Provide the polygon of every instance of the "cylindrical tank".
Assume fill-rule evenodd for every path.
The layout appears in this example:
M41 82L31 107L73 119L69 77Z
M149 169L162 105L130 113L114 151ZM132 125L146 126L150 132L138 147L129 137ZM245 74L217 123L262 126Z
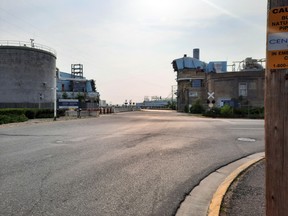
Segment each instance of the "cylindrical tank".
M32 43L19 42L18 44L7 42L7 44L0 41L0 90L1 94L0 101L0 107L32 107L51 108L54 100L54 94L53 96L54 86L53 86L56 73L56 54L52 49Z

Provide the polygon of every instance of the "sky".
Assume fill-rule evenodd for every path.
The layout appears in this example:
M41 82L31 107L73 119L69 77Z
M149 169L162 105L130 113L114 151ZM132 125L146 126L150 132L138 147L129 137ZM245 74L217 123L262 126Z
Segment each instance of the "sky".
M266 58L266 36L267 2L262 0L173 0L42 0L0 0L0 40L30 41L31 37L36 42L52 48L57 51L57 67L62 71L71 73L71 64L83 64L84 76L88 79L94 79L101 99L113 104L123 104L126 100L136 102L142 102L145 96L171 97L172 86L176 84L176 74L173 70L171 63L174 59L181 58L185 54L192 57L194 48L200 48L200 60L205 62L216 61L228 61L228 65L235 61L241 61L248 57L259 59Z

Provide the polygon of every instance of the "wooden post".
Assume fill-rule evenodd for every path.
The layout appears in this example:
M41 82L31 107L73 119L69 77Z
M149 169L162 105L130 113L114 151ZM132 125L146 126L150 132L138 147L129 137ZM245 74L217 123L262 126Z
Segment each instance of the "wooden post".
M288 216L288 45L287 41L288 37L288 24L284 23L288 21L288 0L268 0L267 45L266 79L265 94L265 135L266 157L266 216Z

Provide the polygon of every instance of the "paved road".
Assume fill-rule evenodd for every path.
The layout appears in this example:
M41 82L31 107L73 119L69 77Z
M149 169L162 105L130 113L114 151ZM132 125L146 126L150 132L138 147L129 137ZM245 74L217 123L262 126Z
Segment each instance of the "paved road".
M63 216L100 215L118 216L141 215L174 215L181 202L190 191L206 176L218 168L230 162L252 153L264 151L264 120L211 119L194 117L172 112L146 111L102 116L98 118L28 124L0 127L0 215L59 215ZM238 141L239 137L256 139L256 142Z

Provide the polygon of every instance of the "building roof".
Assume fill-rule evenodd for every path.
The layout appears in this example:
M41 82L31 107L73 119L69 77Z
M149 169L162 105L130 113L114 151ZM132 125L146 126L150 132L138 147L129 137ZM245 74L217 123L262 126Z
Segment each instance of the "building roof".
M203 62L195 58L189 57L184 56L184 57L177 59L173 60L172 64L173 64L174 71L177 71L185 69L197 69L197 68L201 69L205 69L206 64Z

